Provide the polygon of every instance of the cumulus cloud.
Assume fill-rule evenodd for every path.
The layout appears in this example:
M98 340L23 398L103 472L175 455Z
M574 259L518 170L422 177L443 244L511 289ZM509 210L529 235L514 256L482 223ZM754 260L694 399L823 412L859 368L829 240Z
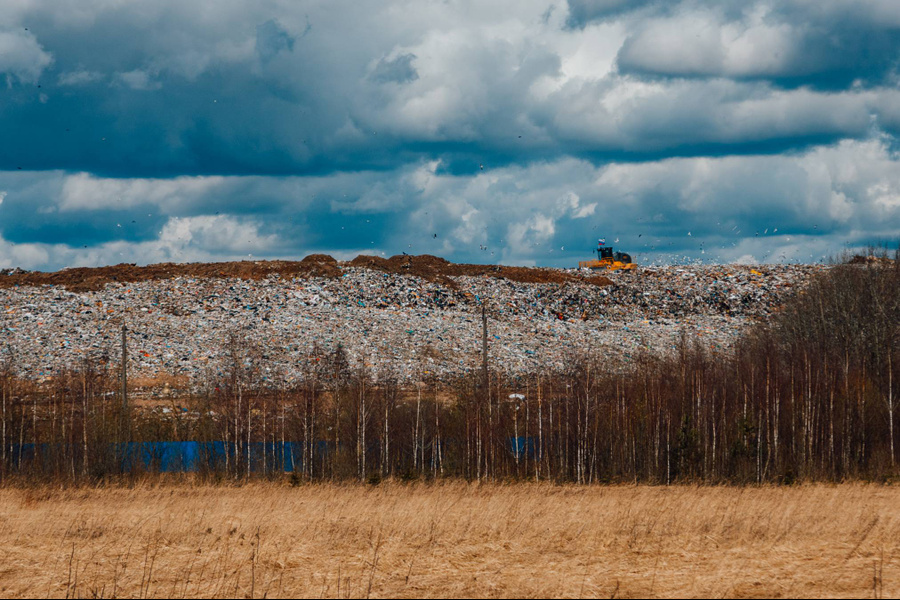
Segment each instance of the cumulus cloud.
M782 90L760 83L749 83L718 79L700 82L647 82L630 78L565 87L552 95L552 103L534 111L534 118L559 139L573 144L583 152L602 151L614 158L616 154L650 154L667 151L673 154L737 153L760 152L762 144L770 143L780 150L805 146L814 140L864 137L869 133L873 114L877 114L883 98L894 97L896 92L886 90L875 92L857 90L837 93L818 92L807 89Z
M127 179L99 178L87 172L64 176L58 207L61 212L132 209L144 205L151 205L171 213L188 206L199 198L207 196L223 185L224 177L181 177L170 179L155 180L139 178Z
M0 124L0 188L8 192L0 208L4 256L48 266L137 256L140 262L179 253L193 259L242 255L293 256L316 250L346 256L356 252L428 252L459 260L571 265L603 234L641 255L770 259L814 253L899 233L895 146L900 124L897 60L900 43L900 10L895 0L737 1L501 0L489 3L400 0L363 4L340 0L294 3L233 0L201 1L25 0L0 4L0 67L7 84ZM232 239L258 240L245 247L229 247L214 234L221 229ZM172 232L192 241L176 245Z
M396 170L308 177L245 177L118 180L58 172L53 183L29 173L0 176L7 197L0 207L0 235L15 248L20 247L56 266L118 256L119 251L132 262L167 260L222 260L251 254L261 258L297 258L311 252L327 251L346 257L359 252L439 254L458 261L570 266L589 253L598 236L644 260L733 260L751 255L756 261L809 260L897 236L900 226L900 160L885 138L817 146L802 154L672 158L641 162L620 162L597 166L581 159L567 158L525 166L508 166L472 176L442 172L434 161ZM74 231L93 237L78 244L47 244L51 231L74 239ZM35 198L49 198L34 218Z
M665 5L648 18L633 22L633 30L619 52L618 64L621 71L675 77L772 78L785 83L831 88L844 86L855 80L876 84L892 79L896 74L895 52L900 40L898 29L900 16L896 3L877 0L857 3L840 0L821 2L794 1L771 3L760 0L739 4L729 2L685 1Z
M709 76L756 77L780 75L789 69L814 69L820 66L798 51L795 45L798 34L788 23L769 23L762 14L744 21L721 22L718 15L709 12L696 12L649 20L627 39L620 52L618 63L622 70L681 76Z
M0 74L4 74L23 83L34 83L53 61L53 56L44 49L31 32L22 30L6 30L0 29Z
M49 244L13 244L0 237L0 268L9 268L16 267L29 269L40 268L50 264L59 264L54 258L57 253L64 253L67 249L62 245L55 247Z
M202 216L190 218L172 218L167 221L156 239L139 242L114 240L83 248L62 244L40 243L11 243L0 236L0 267L6 268L16 266L28 269L76 267L103 264L133 263L144 264L166 262L245 260L277 253L281 242L276 235L260 233L258 226L251 221L234 219L228 216Z
M257 225L250 221L239 221L229 216L206 216L184 218L172 218L163 226L156 244L158 248L181 253L192 249L210 256L234 256L255 251L259 254L267 254L276 249L277 235L261 235Z

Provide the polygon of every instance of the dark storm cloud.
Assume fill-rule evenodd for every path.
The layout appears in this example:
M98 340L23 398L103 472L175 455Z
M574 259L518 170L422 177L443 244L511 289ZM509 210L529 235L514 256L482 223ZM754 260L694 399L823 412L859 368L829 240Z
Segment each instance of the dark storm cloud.
M613 17L637 10L653 3L653 0L567 0L569 15L567 22L567 26L582 28L592 22L609 19Z
M897 62L900 51L900 4L886 0L791 0L779 3L697 0L671 2L595 0L493 2L393 0L389 3L162 0L112 4L103 0L24 0L0 5L0 211L0 265L59 266L131 259L139 261L294 255L314 250L345 256L358 252L428 252L461 260L571 265L599 235L617 235L634 253L706 256L714 246L722 258L802 257L796 241L821 249L900 231L896 148L900 122Z
M255 48L257 53L262 61L267 62L271 60L281 52L290 52L293 50L295 39L273 19L266 22L256 27L256 39Z
M418 74L411 62L416 58L414 54L407 53L396 57L390 60L383 58L379 61L372 74L372 79L377 82L382 83L390 82L403 83L411 82L418 78Z
M19 17L31 37L14 72L40 76L36 86L17 79L6 91L0 137L13 143L0 146L0 168L83 170L113 176L176 176L182 174L311 174L364 169L392 169L423 156L445 159L446 166L460 172L482 164L505 165L570 155L606 160L681 155L774 152L865 134L864 120L882 109L860 97L837 109L842 120L803 118L802 132L775 117L756 122L755 105L780 103L789 114L804 110L806 93L782 99L768 83L816 77L836 85L855 74L854 65L861 64L874 82L889 76L896 53L895 33L871 20L855 19L855 37L825 27L834 11L817 16L818 21L790 23L787 11L752 17L752 3L740 14L705 3L669 4L666 11L654 5L645 20L621 22L627 33L618 55L618 69L638 81L644 76L732 77L735 82L725 94L702 81L686 90L682 81L657 80L656 90L623 103L617 100L634 81L612 75L595 81L565 74L553 36L544 41L514 22L508 34L497 36L478 27L477 19L441 28L428 23L392 27L383 14L364 8L351 18L338 19L339 8L316 5L293 11L271 5L224 4L212 18L195 7L166 2L139 8L97 9L84 23L55 15L42 3ZM543 27L546 36L595 35L560 31L561 21L590 7L578 4ZM615 1L590 4L591 15L619 10ZM545 96L534 95L535 86L556 81L559 89ZM736 43L728 44L728 27L735 27ZM812 103L829 104L826 93ZM763 85L739 83L750 77ZM734 129L751 132L744 140Z

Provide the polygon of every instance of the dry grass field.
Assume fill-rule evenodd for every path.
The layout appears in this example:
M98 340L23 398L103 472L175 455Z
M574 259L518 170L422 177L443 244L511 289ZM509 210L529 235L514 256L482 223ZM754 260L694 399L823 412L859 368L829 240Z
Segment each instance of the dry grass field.
M423 596L622 597L861 597L900 596L900 488L859 485L744 488L716 487L584 487L523 484L505 486L465 484L350 486L328 484L292 487L261 483L238 487L167 484L105 489L0 489L0 595L7 597L415 597Z

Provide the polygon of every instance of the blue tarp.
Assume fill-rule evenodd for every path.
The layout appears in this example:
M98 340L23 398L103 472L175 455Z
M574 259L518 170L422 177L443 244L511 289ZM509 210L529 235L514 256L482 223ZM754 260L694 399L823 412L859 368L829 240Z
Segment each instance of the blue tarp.
M205 442L185 441L187 442L151 442L129 443L124 458L124 470L131 470L133 464L138 464L144 469L161 472L195 472L205 468L209 470L219 470L236 461L245 464L249 461L251 472L275 471L292 472L296 464L302 463L302 445L292 442L255 442L237 447L234 443L221 441Z
M532 460L536 458L536 453L537 439L532 436L524 437L525 436L513 437L508 438L509 452L519 459L528 458Z
M121 465L123 471L129 471L137 467L144 470L169 473L182 472L196 472L202 470L223 470L227 464L232 464L236 461L246 464L249 459L251 472L274 471L292 472L303 464L303 444L296 442L255 442L237 447L233 442L214 441L208 442L186 441L161 441L157 442L139 442L112 444L109 448L117 463ZM32 463L38 456L46 462L51 450L62 450L61 445L29 444L10 445L8 456L13 463ZM327 453L330 445L321 441L316 444L317 453ZM81 452L81 447L76 445L66 449L78 456Z

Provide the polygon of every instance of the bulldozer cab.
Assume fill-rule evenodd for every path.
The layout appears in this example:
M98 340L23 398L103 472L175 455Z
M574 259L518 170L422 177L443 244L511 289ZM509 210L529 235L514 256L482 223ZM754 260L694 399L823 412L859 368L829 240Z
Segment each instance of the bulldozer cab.
M611 247L600 246L595 249L598 255L598 259L611 258L613 257L613 248Z

